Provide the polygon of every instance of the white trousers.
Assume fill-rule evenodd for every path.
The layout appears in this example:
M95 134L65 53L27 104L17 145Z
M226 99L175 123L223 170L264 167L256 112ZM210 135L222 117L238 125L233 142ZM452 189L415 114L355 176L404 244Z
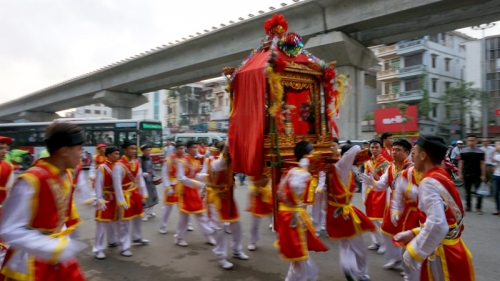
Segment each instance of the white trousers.
M220 222L219 214L215 205L213 204L209 204L211 215L211 223L216 226L215 239L217 243L213 250L213 251L218 259L227 259L227 239L226 234L224 230L225 222ZM233 253L237 253L241 252L242 248L241 239L242 241L242 234L241 225L239 221L234 222L229 222L229 228L232 233L232 241L231 246Z
M420 279L420 277L421 263L418 263L418 265L416 269L415 270L408 268L404 262L403 261L402 265L404 272L406 275L405 281L419 281Z
M384 242L386 249L384 256L386 260L386 261L397 260L402 260L402 253L403 253L402 249L396 246L392 241L392 237L390 237L384 234L382 234Z
M168 220L174 206L178 204L164 204L162 207L162 215L160 221L160 228L166 228L167 226ZM188 217L188 226L191 226L190 217Z
M322 225L324 225L326 216L323 203L324 203L324 193L317 192L316 194L315 192L315 203L312 207L312 219L314 227L318 234L321 230Z
M144 214L143 216L147 217L153 213L153 207L147 207L149 208L144 208Z
M345 275L349 274L354 277L360 278L368 274L367 251L362 235L358 235L350 239L343 239L339 240L340 265Z
M386 249L385 241L381 232L380 233L380 229L382 222L381 220L372 220L373 223L376 227L376 231L374 232L370 232L370 233L372 240L373 243L378 244L380 245L380 249L384 250L385 249Z
M118 232L117 227L118 229L118 223L116 222L106 222L96 221L95 238L94 245L92 251L95 252L102 251L106 249L106 246L104 236L107 231L107 239L108 243L117 243L117 238L116 233Z
M314 281L318 280L318 276L319 270L317 266L314 261L310 257L306 260L294 262L291 262L285 281Z
M260 222L263 217L252 215L252 219L250 229L250 235L249 242L252 244L256 244L260 239L260 235L259 228ZM272 222L272 215L270 216L268 216L271 224Z
M185 236L187 231L189 220L189 214L183 212L179 212L179 216L176 234L173 236L177 239L184 239ZM211 235L214 233L214 229L209 226L209 220L207 215L206 212L202 212L204 213L192 214L194 215L201 230L204 235L207 236Z
M120 214L119 225L119 232L120 250L123 251L130 249L131 245L131 236L133 240L137 240L142 239L142 228L141 230L142 222L142 217L137 217L130 220L122 220ZM131 235L130 234L130 228L132 228L131 231Z

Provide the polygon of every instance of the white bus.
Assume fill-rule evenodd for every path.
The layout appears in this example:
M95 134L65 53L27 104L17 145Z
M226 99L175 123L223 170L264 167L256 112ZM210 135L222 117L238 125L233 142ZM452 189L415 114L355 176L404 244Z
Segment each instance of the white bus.
M156 120L142 120L132 119L120 120L112 118L60 118L53 121L54 122L70 122L78 125L85 131L86 137L84 148L85 151L82 159L84 167L88 168L91 164L92 156L97 153L96 148L98 144L103 143L120 147L123 141L127 139L136 143L139 149L140 145L148 143L152 146L151 157L154 164L160 164L164 161L162 134L162 125L160 121ZM22 163L19 163L23 169L29 168L33 160L38 158L41 151L45 149L44 139L46 127L52 123L52 122L35 122L31 123L8 123L0 124L0 135L9 137L14 140L9 148L28 151L30 153L23 156ZM137 154L142 155L140 148Z

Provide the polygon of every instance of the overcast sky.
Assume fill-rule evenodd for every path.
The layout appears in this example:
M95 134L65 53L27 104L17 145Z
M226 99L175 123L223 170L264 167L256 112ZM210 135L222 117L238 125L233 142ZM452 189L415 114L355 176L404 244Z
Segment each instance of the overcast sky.
M270 6L279 7L282 2L292 4L291 0L253 0L247 1L231 0L79 0L0 0L0 103L17 98L43 88L91 71L120 60L199 32L232 20L236 21L240 17L248 18L248 14L258 14L259 9L268 12ZM500 34L500 23L487 31L487 35ZM481 32L473 32L469 28L460 30L474 37L481 37Z

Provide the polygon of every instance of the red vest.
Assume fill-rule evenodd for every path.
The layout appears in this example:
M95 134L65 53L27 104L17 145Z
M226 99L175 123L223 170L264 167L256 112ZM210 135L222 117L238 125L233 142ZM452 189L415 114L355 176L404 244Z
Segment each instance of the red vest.
M12 174L14 168L13 165L5 161L0 161L0 205L2 204L5 199L7 195L7 191L6 186L9 181L10 177Z
M384 147L382 147L382 150L381 155L383 155L385 157L387 161L392 162L394 161L392 155L392 149L388 149Z
M382 220L385 214L386 207L387 203L386 191L380 192L372 191L368 188L365 201L366 211L367 217L373 220ZM379 180L385 171L385 167L389 164L385 157L381 153L374 161L373 159L365 163L365 171L372 174L375 180Z
M219 214L219 218L221 222L233 222L238 220L238 213L234 199L233 192L233 174L232 169L230 165L223 171L216 172L212 171L211 165L212 161L216 160L216 157L212 156L206 160L206 162L208 173L209 191L208 202L215 204L216 207Z
M465 214L460 196L458 190L454 184L448 173L443 168L438 166L433 168L425 173L422 178L423 181L426 178L432 178L438 181L448 192L455 203L458 210L453 210L450 206L446 206L445 214L449 228L452 230L456 228L458 223L462 222L457 220L454 212L460 213L460 217L464 217ZM421 225L425 224L426 216L423 212L420 212L420 221ZM462 224L455 238L460 238L464 227ZM446 199L442 199L446 202Z
M122 187L123 190L133 189L134 187L137 188L137 181L136 183L137 175L140 167L140 163L136 158L131 161L125 156L122 156L117 163L121 164L123 166L123 170ZM130 162L134 163L134 165L131 165Z
M174 187L170 186L165 188L164 197L165 197L164 202L166 204L177 204L178 202L178 192L180 191L180 187L178 187L179 183ZM165 159L165 165L167 165L169 173L169 179L177 181L177 162L178 158L176 154L171 155ZM168 196L168 191L170 188L174 188L175 194L171 196Z
M191 214L204 212L205 208L198 189L196 188L182 187L181 195L179 198L179 208L182 212ZM180 160L184 167L185 176L191 179L195 178L196 174L200 172L202 168L200 162L190 155L185 155Z
M94 154L94 158L95 166L96 168L103 164L107 161L107 157L104 155L100 154L96 154L95 156Z

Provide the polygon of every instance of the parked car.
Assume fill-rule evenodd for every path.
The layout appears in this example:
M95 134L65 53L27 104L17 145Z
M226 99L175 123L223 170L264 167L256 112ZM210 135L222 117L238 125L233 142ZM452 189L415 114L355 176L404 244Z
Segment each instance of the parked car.
M207 145L213 143L227 139L227 134L215 133L180 133L175 135L174 142L178 142L180 141L185 143L188 141L192 140L206 143Z

